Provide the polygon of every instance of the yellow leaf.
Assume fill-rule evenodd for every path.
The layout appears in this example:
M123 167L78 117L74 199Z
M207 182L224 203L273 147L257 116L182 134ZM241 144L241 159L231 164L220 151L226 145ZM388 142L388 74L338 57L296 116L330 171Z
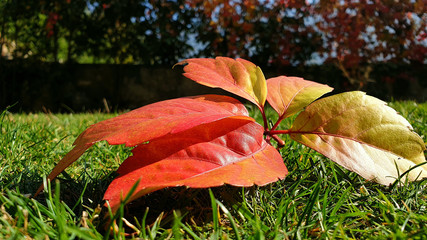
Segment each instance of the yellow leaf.
M394 182L404 172L418 164L427 162L424 155L425 146L421 137L414 132L409 122L380 100L360 92L349 92L325 98L311 104L296 118L290 134L291 138L321 153L346 168L357 173L366 179L375 181L381 184L388 185ZM409 182L427 177L427 163L410 171L402 180L408 178Z

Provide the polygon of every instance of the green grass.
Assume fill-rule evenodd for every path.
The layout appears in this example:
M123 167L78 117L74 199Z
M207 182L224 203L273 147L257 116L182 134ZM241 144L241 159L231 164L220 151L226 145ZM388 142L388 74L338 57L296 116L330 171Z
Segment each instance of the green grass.
M116 239L131 238L156 239L336 239L427 239L427 180L388 187L369 182L335 164L314 151L288 139L281 152L290 174L283 180L263 187L240 188L228 186L210 189L169 188L150 194L121 208L114 217L118 231L111 234L106 230L104 216L109 216L108 209L103 208L102 195L114 177L114 171L126 157L130 155L130 151L122 146L110 146L104 143L98 143L66 171L51 187L47 184L48 191L35 199L31 197L55 163L71 149L73 140L89 125L114 116L114 114L12 114L4 110L0 116L0 239ZM412 102L394 102L389 104L406 117L425 141L427 134L427 103L419 104ZM286 121L284 128L291 123Z

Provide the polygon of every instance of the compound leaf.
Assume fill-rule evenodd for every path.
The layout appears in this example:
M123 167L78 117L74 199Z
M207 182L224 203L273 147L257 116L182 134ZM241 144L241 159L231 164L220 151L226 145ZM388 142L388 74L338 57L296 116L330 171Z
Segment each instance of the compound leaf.
M242 125L232 119L227 118L188 130L180 133L156 139L147 144L140 145L133 149L133 155L123 162L118 171L119 175L110 185L105 194L104 198L108 201L114 212L135 183L140 181L129 201L133 200L148 193L165 187L184 186L199 188L204 188L218 186L225 184L240 186L264 185L284 178L287 172L280 153L263 139L264 128L257 123L252 122Z
M368 180L373 180L381 184L388 185L394 182L403 173L416 165L427 162L424 155L425 146L423 140L413 130L410 124L382 101L361 92L348 92L324 98L313 103L298 115L290 131L291 138L321 153L346 168L357 173ZM427 177L427 163L415 168L402 178L401 182L407 179L411 181Z
M251 62L241 59L233 59L225 57L216 57L215 59L203 58L184 60L176 65L185 65L184 70L185 71L184 76L206 86L223 89L246 99L254 103L261 109L263 109L267 95L267 90L266 81L261 69Z

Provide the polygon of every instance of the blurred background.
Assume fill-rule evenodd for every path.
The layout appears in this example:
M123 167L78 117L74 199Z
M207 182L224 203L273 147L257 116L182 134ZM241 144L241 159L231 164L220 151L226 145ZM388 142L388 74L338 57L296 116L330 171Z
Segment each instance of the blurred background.
M313 0L309 1L227 0L136 0L122 1L64 0L34 1L0 0L0 110L12 105L11 111L27 111L66 112L100 110L105 111L129 109L168 98L205 93L210 91L183 78L181 69L171 69L174 64L186 58L225 56L250 60L262 68L266 77L281 75L296 76L328 84L338 91L361 90L385 100L408 100L427 101L427 3L423 0L361 0L355 1Z

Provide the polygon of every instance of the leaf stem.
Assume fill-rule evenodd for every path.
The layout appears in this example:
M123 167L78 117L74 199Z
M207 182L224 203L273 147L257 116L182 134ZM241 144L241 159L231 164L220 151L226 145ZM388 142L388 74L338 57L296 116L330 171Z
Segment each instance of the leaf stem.
M276 122L272 128L271 131L273 131L278 127L280 123L284 118L283 119L284 115L283 113Z
M271 138L272 138L278 143L278 147L277 147L278 149L284 147L285 145L284 139L283 141L280 137L279 137L276 135L272 135Z
M268 123L265 112L264 108L260 108L261 113L263 118L264 127L264 131L267 132L269 131L268 124Z
M287 129L289 130L273 130L274 128L273 126L272 131L271 129L268 133L268 135L273 136L277 135L278 134L284 134L299 133L299 131L294 131Z
M348 137L338 134L316 131L302 131L296 130L298 131L288 129L286 130L271 130L263 134L267 135L272 136L279 134L309 134L322 135L333 136L342 138L346 138L350 139L355 140L354 138Z

